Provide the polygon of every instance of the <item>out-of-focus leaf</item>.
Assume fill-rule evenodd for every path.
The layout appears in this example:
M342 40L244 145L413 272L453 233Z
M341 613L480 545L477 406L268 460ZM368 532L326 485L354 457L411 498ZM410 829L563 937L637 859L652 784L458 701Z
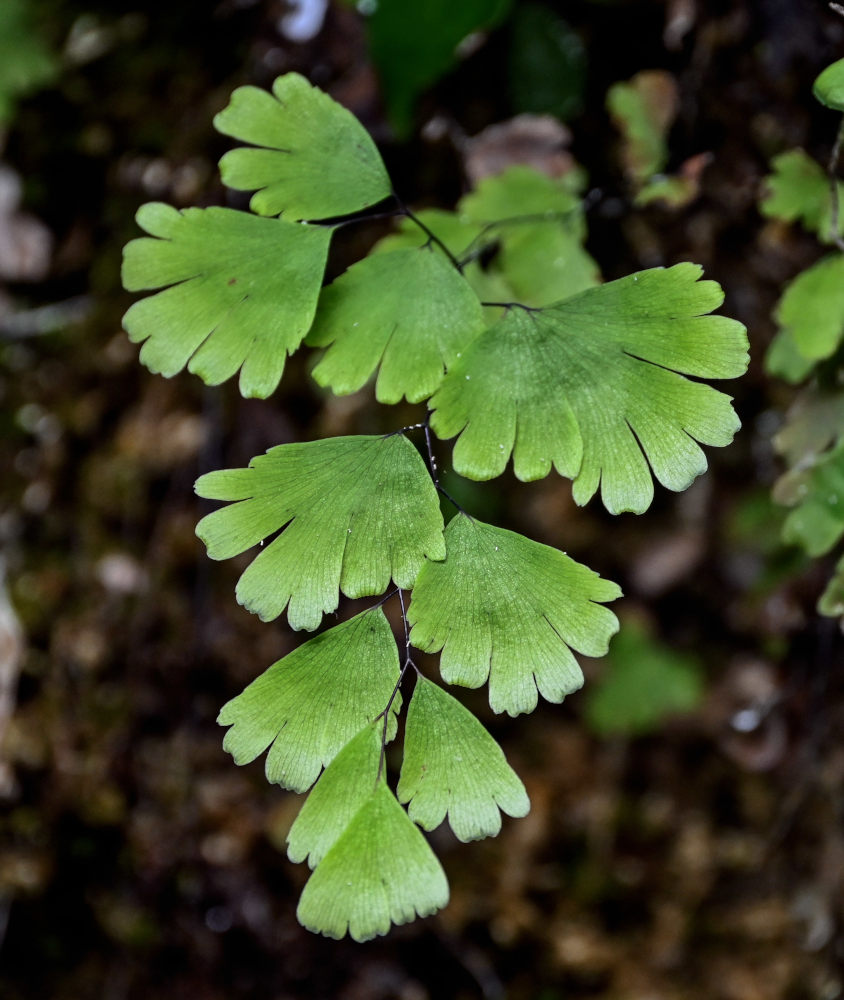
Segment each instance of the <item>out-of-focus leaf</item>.
M840 59L821 72L814 82L813 89L814 96L824 105L835 110L844 112L844 59Z
M0 124L8 122L12 117L17 100L49 84L58 73L58 60L49 50L35 26L30 3L26 0L1 0L0 5Z
M793 384L797 384L805 379L815 366L816 362L803 356L799 350L789 330L781 328L775 335L766 353L764 362L766 371L770 374Z
M820 614L831 617L844 617L844 556L837 562L834 572L818 602L818 610Z
M844 435L844 392L837 390L824 390L817 386L811 386L800 394L788 411L784 425L774 438L774 446L790 467L805 467L814 463L818 456Z
M582 39L572 27L547 6L535 3L521 3L516 6L510 28L509 87L513 105L517 111L552 114L563 120L568 120L581 111L586 75L586 51Z
M828 553L844 534L844 442L840 442L835 448L825 453L809 468L793 470L779 479L774 490L774 499L781 503L794 506L783 526L784 541L800 545L811 556L815 557Z
M700 665L694 657L678 653L649 636L645 630L635 622L625 621L607 656L607 670L601 679L590 685L585 706L585 717L591 728L600 735L640 735L654 730L670 715L694 710L700 704L704 688Z
M831 196L829 179L819 164L799 148L781 154L772 160L773 173L765 179L766 192L760 204L760 211L764 216L788 222L798 221L824 243L832 243L831 228ZM844 203L844 184L838 182L839 203ZM839 232L843 220L839 220Z
M786 331L801 355L812 362L827 358L836 352L844 335L844 254L837 253L828 256L802 272L788 285L776 308L775 318L780 328Z
M607 109L622 135L622 158L626 172L637 187L663 170L668 158L666 138L677 113L679 99L675 80L671 74L660 70L646 70L637 74L628 81L614 84L607 93Z

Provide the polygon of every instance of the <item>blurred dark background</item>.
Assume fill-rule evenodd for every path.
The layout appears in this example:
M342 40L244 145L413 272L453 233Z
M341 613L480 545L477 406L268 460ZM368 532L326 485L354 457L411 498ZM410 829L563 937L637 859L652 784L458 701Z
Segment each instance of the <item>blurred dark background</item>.
M821 254L812 237L761 219L757 203L771 156L798 145L824 162L834 139L836 118L810 99L813 76L844 51L844 19L814 0L587 0L478 4L477 25L455 61L448 56L473 4L437 5L447 58L417 67L402 48L414 34L410 4L379 29L352 6L275 0L154 0L138 7L99 0L0 0L0 175L0 541L5 589L0 592L0 996L7 1000L235 1000L241 998L624 1000L833 1000L844 995L842 641L838 624L813 611L831 567L780 544L782 513L769 498L778 467L770 442L794 391L764 374L760 360L774 330L771 314L784 282ZM193 532L202 508L191 487L202 471L241 464L273 444L331 434L386 431L422 417L422 407L379 408L368 391L339 400L320 392L297 356L271 401L243 401L232 384L211 391L187 374L168 381L147 374L119 324L130 299L119 287L120 248L137 234L133 212L149 199L187 205L242 204L220 185L215 162L228 145L210 123L239 83L267 84L288 70L301 71L358 115L380 143L398 191L413 205L451 207L468 186L479 132L520 112L555 113L570 129L570 152L589 171L588 247L608 279L645 267L694 259L726 289L725 312L748 324L752 371L731 387L744 427L732 448L710 452L711 472L681 496L660 492L647 515L611 518L597 505L576 509L566 480L519 484L510 475L482 486L445 479L477 512L561 548L624 586L623 635L607 663L585 663L586 691L519 720L492 717L481 693L465 698L495 734L528 787L534 808L494 840L462 846L443 828L431 837L452 883L452 902L444 912L363 946L310 936L294 920L306 870L285 860L284 838L301 799L266 784L260 762L237 769L221 748L218 707L298 641L281 622L264 626L234 603L237 562L210 564ZM672 74L680 100L668 141L670 171L705 153L694 197L684 205L635 207L605 97L610 85L648 68ZM376 222L337 242L330 266L335 275L390 227Z

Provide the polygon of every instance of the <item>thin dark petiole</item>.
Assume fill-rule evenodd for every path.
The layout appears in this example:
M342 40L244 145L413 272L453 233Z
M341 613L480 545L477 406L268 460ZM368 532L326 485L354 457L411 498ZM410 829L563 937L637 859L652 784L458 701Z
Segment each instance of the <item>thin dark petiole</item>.
M522 303L514 301L504 302L486 301L482 301L481 305L485 307L495 307L507 309L518 308L530 313L539 312L543 311L540 307L532 307Z
M430 413L423 425L424 429L427 454L432 480L437 491L442 495L462 514L467 514L464 509L450 494L440 483L438 470L432 444L431 434L429 422L430 418Z
M412 211L401 199L394 191L394 196L401 212L403 214L418 226L428 237L428 241L438 246L447 257L456 270L462 274L462 266L460 262L442 240L423 222Z
M398 678L385 708L376 718L383 718L379 764L376 779L376 786L381 779L384 769L387 740L387 734L391 708L394 701L397 696L408 668L412 667L418 673L418 668L411 657L410 648L410 636L403 591L399 588L392 593L398 593L400 604L405 640L405 659Z

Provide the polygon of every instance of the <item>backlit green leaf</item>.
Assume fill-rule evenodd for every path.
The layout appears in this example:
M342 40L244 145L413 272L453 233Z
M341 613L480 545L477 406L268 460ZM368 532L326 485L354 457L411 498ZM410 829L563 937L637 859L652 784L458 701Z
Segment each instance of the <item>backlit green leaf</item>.
M525 816L531 807L523 784L508 763L500 747L476 718L452 696L420 675L408 710L402 771L397 791L399 801L409 804L409 817L427 831L436 828L446 817L457 838L464 842L497 835L501 827L500 810L517 817Z
M822 167L800 148L786 152L774 158L771 163L774 172L765 179L767 193L760 204L760 211L763 215L789 222L799 221L808 230L814 233L824 242L831 243L831 203L830 182ZM844 184L839 183L839 200L844 202Z
M226 153L219 163L224 184L237 190L255 191L249 206L261 216L282 214L291 219L324 219L356 212L391 196L391 183L374 142L359 121L350 112L295 72L276 78L272 93L249 85L234 90L229 105L213 119L218 131L258 148L239 148Z
M787 331L802 356L813 361L830 357L838 348L844 335L844 254L839 253L828 256L799 274L787 287L776 309L775 318L780 327Z
M445 874L424 837L384 783L381 782L313 872L302 894L297 911L298 920L308 929L333 938L341 938L347 933L358 942L388 933L391 924L402 924L432 914L447 904L449 893Z
M323 614L337 609L338 589L353 598L385 592L392 577L398 587L411 589L425 557L437 560L445 557L438 497L420 455L402 435L342 437L278 446L252 459L248 468L211 472L198 479L195 491L204 498L236 502L204 517L196 528L212 559L229 558L255 546L283 528L280 534L266 545L242 575L237 586L237 601L266 621L277 617L288 606L288 619L292 629L316 629Z
M397 403L404 395L413 403L429 397L441 382L447 365L484 329L483 311L476 294L443 255L429 250L404 250L370 256L358 262L323 291L308 343L314 346L331 345L312 373L317 382L341 395L359 390L378 367L375 398L384 403Z
M765 370L770 374L794 384L801 382L805 379L815 366L816 362L810 359L805 358L799 350L791 334L787 329L781 328L775 335L770 344L766 353L764 361Z
M301 862L307 858L309 867L314 868L322 859L375 789L381 752L382 722L376 721L363 729L342 748L327 767L310 793L288 834L288 856L292 862ZM394 701L388 733L391 737L395 729L395 713L398 707Z
M124 326L132 341L144 342L139 358L152 371L170 377L186 367L209 385L217 385L240 371L240 392L245 396L268 397L278 385L288 354L296 350L307 333L315 313L332 230L261 218L226 208L188 209L181 211L159 202L143 205L137 214L138 224L153 237L133 240L125 247L122 276L127 291L165 289L133 304L124 316Z
M528 481L544 477L552 468L574 480L574 499L584 505L600 486L604 503L611 512L646 510L654 496L651 472L670 490L683 490L706 469L706 458L696 442L719 446L728 445L739 425L728 396L679 373L700 378L733 378L743 373L747 365L747 338L742 324L724 317L705 315L721 304L724 296L715 281L698 281L702 269L690 263L640 272L584 292L543 310L512 309L462 353L431 400L432 427L442 439L461 434L454 450L454 469L472 479L482 480L501 475L512 452L516 477Z
M553 178L531 167L524 165L514 165L500 173L481 179L476 189L463 197L460 202L460 214L473 223L485 225L495 225L499 232L506 231L510 224L505 220L524 220L526 216L553 217L569 217L582 227L579 196L567 178Z
M570 649L592 656L603 656L618 625L615 616L600 604L620 597L620 589L559 551L459 513L446 528L447 559L442 563L427 562L420 572L408 611L413 645L427 652L442 651L440 669L445 682L476 688L489 680L491 708L514 716L535 709L539 693L550 702L558 702L582 685L582 673Z
M249 763L268 748L266 779L298 792L307 790L322 770L358 731L385 709L399 674L397 647L389 625L380 607L365 612L310 639L260 675L242 693L222 707L217 722L230 728L222 744L238 764ZM397 696L392 705L389 736L395 734L395 715L401 702Z
M813 92L816 99L826 106L839 111L844 111L844 59L840 59L822 71L816 79L813 86Z

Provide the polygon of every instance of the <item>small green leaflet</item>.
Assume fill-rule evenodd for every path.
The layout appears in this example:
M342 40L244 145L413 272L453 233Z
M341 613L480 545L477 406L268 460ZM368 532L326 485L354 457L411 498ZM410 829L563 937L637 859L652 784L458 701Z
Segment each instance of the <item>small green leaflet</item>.
M39 26L34 27L39 15L30 0L4 0L0 5L0 124L5 125L11 121L18 99L50 83L57 75L61 64L58 54L54 55L48 48Z
M287 355L298 348L314 318L331 235L331 228L305 226L274 219L264 219L226 208L188 209L181 211L161 203L149 203L138 209L137 223L154 238L133 239L125 248L122 275L124 285L128 291L164 289L131 305L122 323L133 342L144 341L139 358L153 372L169 377L186 367L209 385L217 385L240 371L240 392L245 396L268 397L276 388L282 375Z
M739 425L728 396L682 375L706 378L732 378L744 373L748 362L746 332L741 324L725 317L705 315L722 303L723 293L714 281L698 281L702 268L690 263L643 271L583 292L543 310L511 309L464 351L430 401L432 427L441 439L461 434L454 450L454 469L469 478L483 481L501 475L512 452L516 477L528 481L544 477L552 468L574 480L575 502L585 504L601 486L602 499L609 512L645 511L653 498L652 472L665 487L679 492L706 469L706 458L696 442L718 446L728 445Z
M813 89L814 95L819 102L832 109L844 112L844 59L840 59L821 72L814 82Z
M635 736L653 731L670 715L694 710L699 705L704 693L703 677L700 665L694 657L680 654L653 640L642 627L631 621L625 621L609 655L608 672L594 685L590 685L585 707L585 716L591 728L601 736L620 735Z
M379 366L375 397L382 403L395 404L404 396L412 403L429 397L442 381L446 368L484 328L483 310L476 294L443 255L428 249L406 249L367 257L351 267L322 292L315 322L306 342L312 346L330 346L312 374L318 383L341 395L359 390Z
M420 830L413 823L382 780L315 869L305 887L297 909L297 918L307 929L338 939L349 933L354 940L361 942L388 933L391 924L401 924L432 914L447 904L449 895L448 884L442 868Z
M230 727L222 745L238 764L250 763L268 748L266 779L299 793L308 789L325 767L359 730L385 709L399 675L397 648L389 625L380 607L365 612L309 640L260 675L242 693L222 707L217 722ZM388 736L395 735L399 696L393 701Z
M825 453L809 468L792 470L778 480L773 496L777 502L794 505L783 526L783 540L800 545L810 556L817 557L829 551L844 535L844 441L839 441L835 448Z
M760 211L765 216L789 222L799 221L808 230L816 234L820 240L826 243L831 242L831 200L829 179L819 164L799 148L780 154L771 161L774 172L765 179L767 193L760 205ZM838 183L839 200L844 200L844 184Z
M570 216L582 225L579 194L571 178L554 179L531 167L524 165L514 165L500 173L481 179L476 189L461 198L459 208L461 216L476 224L507 228L509 219L514 224L524 224L527 216L545 218Z
M663 170L668 158L667 134L676 116L679 103L677 85L671 74L661 70L648 70L638 73L627 82L618 82L608 89L606 101L608 111L622 134L624 141L622 155L627 172L634 183L640 185Z
M789 331L784 328L780 328L772 340L765 355L764 364L766 372L794 384L801 382L805 379L815 366L815 361L806 358L802 355Z
M446 528L447 559L442 563L427 562L420 572L408 612L413 646L427 652L442 651L440 669L445 682L476 688L489 680L490 705L495 712L507 711L511 716L535 710L539 694L555 704L582 685L582 673L569 647L590 656L603 656L618 626L615 615L599 603L617 599L621 589L559 551L459 513Z
M219 162L223 183L236 190L255 191L249 207L260 216L284 214L291 220L323 219L355 213L392 195L391 182L373 140L353 114L295 72L276 78L272 94L250 85L234 90L229 105L214 117L217 131L259 148L240 148L227 152Z
M844 335L844 254L839 253L828 256L802 272L788 285L776 308L775 317L781 329L786 330L801 355L808 360L816 361L830 357L838 348Z
M213 559L225 559L250 549L284 527L282 533L267 544L241 576L236 591L238 601L263 620L273 620L287 607L291 628L313 630L319 626L322 615L338 608L338 589L351 598L384 593L392 577L398 587L410 589L425 558L444 559L443 523L437 495L420 455L402 435L398 435L342 437L277 446L252 459L248 468L214 471L201 477L194 488L200 497L235 502L202 518L196 529Z
M288 858L297 863L307 859L310 867L314 868L322 859L375 789L381 752L382 722L376 721L363 729L340 750L320 777L299 813L288 834ZM398 707L394 702L388 734L392 739Z
M400 803L409 803L408 813L411 819L427 831L436 828L447 815L450 826L459 840L465 842L498 835L501 827L500 809L515 818L528 814L530 804L524 786L508 763L501 749L475 716L444 690L419 675L408 712L402 768L397 792Z

